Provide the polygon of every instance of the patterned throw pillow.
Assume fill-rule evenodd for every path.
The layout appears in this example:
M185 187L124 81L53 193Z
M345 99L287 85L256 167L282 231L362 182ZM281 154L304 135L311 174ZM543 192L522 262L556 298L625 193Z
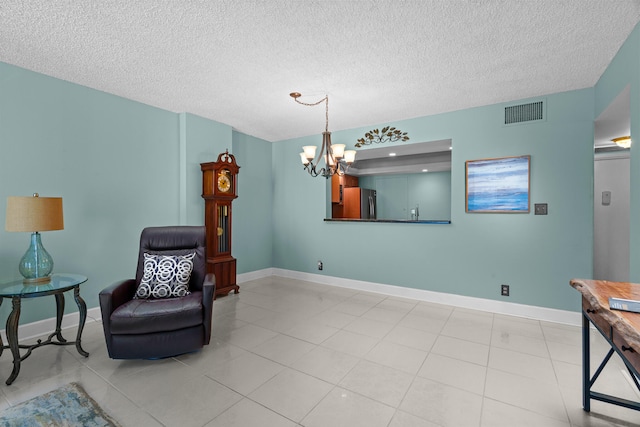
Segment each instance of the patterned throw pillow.
M188 287L193 266L194 253L184 255L160 255L144 253L144 265L143 276L135 294L134 298L147 299L157 299L177 297L181 297L190 294Z

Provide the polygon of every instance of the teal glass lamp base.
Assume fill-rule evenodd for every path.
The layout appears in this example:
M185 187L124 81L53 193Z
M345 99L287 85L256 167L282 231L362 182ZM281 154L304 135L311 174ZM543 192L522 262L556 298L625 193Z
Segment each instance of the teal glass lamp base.
M50 275L53 269L53 259L43 246L41 242L41 234L35 231L31 236L31 244L19 263L19 271L24 278L23 283L42 283L50 281Z

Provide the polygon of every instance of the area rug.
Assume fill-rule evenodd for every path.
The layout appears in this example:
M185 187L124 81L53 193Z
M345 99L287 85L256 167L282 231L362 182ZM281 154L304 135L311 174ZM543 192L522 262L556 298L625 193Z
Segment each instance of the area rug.
M59 427L102 427L109 426L120 427L117 423L99 407L97 403L89 396L78 383L70 383L60 388L8 408L0 412L0 427L39 427L44 426Z

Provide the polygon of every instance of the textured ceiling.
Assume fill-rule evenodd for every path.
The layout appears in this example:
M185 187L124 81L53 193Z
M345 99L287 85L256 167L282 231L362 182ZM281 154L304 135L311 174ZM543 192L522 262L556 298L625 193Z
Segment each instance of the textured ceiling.
M301 107L287 95L294 90L302 93L304 102L313 102L329 94L330 130L335 131L593 86L640 18L640 0L554 0L520 1L501 0L337 1L303 1L287 0L247 1L107 0L99 1L57 0L45 1L1 0L0 5L0 61L176 112L188 112L224 123L244 133L272 141L320 133L324 128L324 107Z

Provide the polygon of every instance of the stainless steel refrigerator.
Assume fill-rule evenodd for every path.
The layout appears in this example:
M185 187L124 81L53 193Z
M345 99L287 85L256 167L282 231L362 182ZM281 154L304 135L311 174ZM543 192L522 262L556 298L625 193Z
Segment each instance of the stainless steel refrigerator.
M356 187L348 187L343 189L344 216L345 218L366 219L376 219L376 190L367 189Z

